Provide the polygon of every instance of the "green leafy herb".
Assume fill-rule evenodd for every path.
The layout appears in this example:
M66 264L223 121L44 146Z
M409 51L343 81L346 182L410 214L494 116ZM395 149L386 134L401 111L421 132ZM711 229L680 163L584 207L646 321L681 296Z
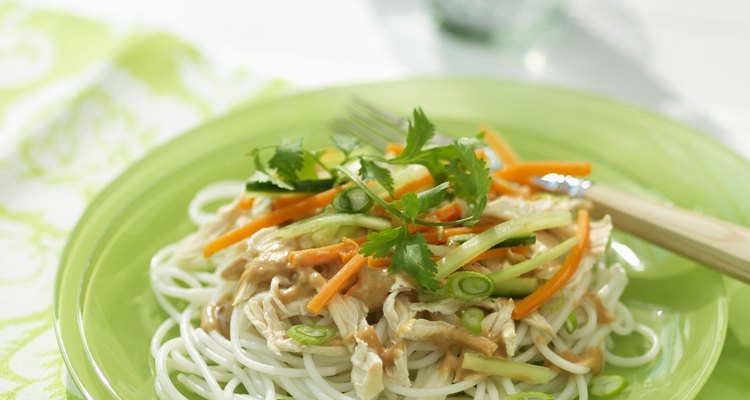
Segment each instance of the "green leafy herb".
M425 238L421 233L411 234L404 225L400 229L399 241L396 245L391 264L389 267L389 272L393 272L398 271L403 272L412 277L417 282L427 289L433 291L438 290L438 285L434 277L436 272L436 265L432 258L432 254L427 245Z
M485 207L487 202L487 198L490 188L490 182L489 171L484 162L475 155L473 148L464 144L458 142L454 143L457 159L452 160L447 168L448 172L448 178L452 185L455 196L465 199L472 209L474 218L478 218Z
M430 189L429 189L416 194L409 192L404 194L399 201L394 202L397 207L401 206L405 214L414 222L416 217L441 204L448 199L448 193L449 183L445 182Z
M421 152L423 147L435 133L434 125L428 120L422 109L418 107L413 112L413 120L409 122L406 145L402 153L393 160L396 161L404 161L416 158L417 155Z
M363 180L368 181L375 181L381 184L393 198L394 184L392 176L388 170L376 164L375 161L362 157L360 157L360 165L361 165L359 173Z
M392 228L368 234L367 239L360 247L360 253L378 258L387 257L390 253L393 247L398 244L401 234L401 227L396 228Z
M334 133L331 137L331 140L335 147L342 151L347 158L359 145L359 142L355 137L338 133Z
M303 168L304 162L304 153L302 149L302 140L298 140L294 142L278 146L274 154L268 163L269 166L275 169L282 178L287 181L292 181L297 179L297 171Z

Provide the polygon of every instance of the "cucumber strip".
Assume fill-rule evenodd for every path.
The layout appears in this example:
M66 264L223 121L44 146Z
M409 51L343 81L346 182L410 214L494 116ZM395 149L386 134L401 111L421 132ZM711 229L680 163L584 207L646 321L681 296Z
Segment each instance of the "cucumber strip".
M277 236L283 238L290 238L313 232L333 226L359 226L378 231L386 229L391 227L391 221L387 219L363 214L328 214L314 217L296 222L283 228L276 232Z
M494 248L502 248L520 246L526 246L533 245L536 241L536 235L532 233L513 237L503 241L491 247ZM466 234L464 235L457 235L449 239L449 243L453 245L459 245L467 241L477 234Z
M263 194L271 196L277 195L292 194L318 193L332 188L334 183L334 179L320 179L316 180L299 180L288 184L293 188L291 190L279 186L272 182L266 181L248 181L245 186L247 192L254 193Z
M496 244L515 236L540 230L562 226L570 224L572 220L571 212L566 211L547 211L529 215L522 216L495 226L477 235L461 245L437 262L437 272L435 278L441 280Z
M548 382L556 375L549 368L525 363L492 357L487 357L473 353L464 353L464 358L462 364L462 368L490 375L496 375L506 377L517 380L543 384Z
M336 211L344 213L360 213L366 211L373 206L373 202L364 190L358 187L350 187L336 194L331 204Z
M533 258L503 269L494 272L488 275L497 284L502 281L514 278L544 265L561 256L567 252L578 243L578 239L574 236L561 243L556 246Z
M593 396L602 397L609 397L617 394L623 391L628 386L628 382L625 377L618 375L602 375L593 378L591 381L589 386L590 392Z
M495 284L495 289L492 295L504 297L524 297L534 292L538 287L538 279L534 278L513 278L515 279L506 280Z

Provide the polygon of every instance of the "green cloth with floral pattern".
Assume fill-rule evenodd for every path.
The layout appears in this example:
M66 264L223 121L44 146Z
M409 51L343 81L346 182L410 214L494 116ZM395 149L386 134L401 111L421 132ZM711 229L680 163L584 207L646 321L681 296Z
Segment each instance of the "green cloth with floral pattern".
M246 99L274 96L284 84L240 70L223 69L189 46L166 34L122 31L100 23L56 12L40 10L14 4L0 4L0 208L0 399L81 398L68 376L55 337L52 316L52 297L58 258L76 221L94 195L109 181L149 149Z

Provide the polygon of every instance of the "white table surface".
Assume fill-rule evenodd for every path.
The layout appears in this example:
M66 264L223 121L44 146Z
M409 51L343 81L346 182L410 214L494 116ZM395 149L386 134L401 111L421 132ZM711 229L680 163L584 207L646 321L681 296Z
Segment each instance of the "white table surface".
M566 5L568 18L554 29L522 45L484 44L461 39L438 28L428 0L319 0L313 1L279 0L270 1L146 0L117 1L53 0L31 0L30 3L97 18L126 28L135 25L170 32L192 43L215 60L228 66L243 66L265 75L282 78L302 88L425 75L453 74L490 76L551 83L595 92L637 103L674 117L713 135L746 158L750 156L750 0L567 0Z

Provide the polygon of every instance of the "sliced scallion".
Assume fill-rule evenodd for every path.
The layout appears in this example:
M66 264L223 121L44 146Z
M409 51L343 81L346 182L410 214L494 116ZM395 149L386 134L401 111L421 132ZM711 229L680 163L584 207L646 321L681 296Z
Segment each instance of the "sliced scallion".
M577 315L575 311L574 311L569 314L569 315L564 324L565 329L568 334L572 334L577 328L578 323L577 319Z
M482 334L482 328L481 323L485 316L484 311L480 308L475 306L471 306L466 308L461 311L461 319L463 326L471 332L475 334Z
M331 205L338 211L344 213L359 213L367 211L373 204L372 200L363 189L356 187L350 187L339 192L333 199Z
M602 397L609 397L617 394L623 391L627 387L628 383L627 379L625 377L618 375L603 375L592 378L589 386L590 392L593 396Z
M552 395L542 392L518 392L505 398L507 400L554 400L554 397Z
M463 301L471 301L487 297L491 295L495 288L494 282L486 275L471 271L462 271L453 274L449 277L445 287L451 296Z
M316 325L308 325L300 324L293 326L287 330L288 336L298 342L310 345L322 345L333 339L337 331L332 327Z

